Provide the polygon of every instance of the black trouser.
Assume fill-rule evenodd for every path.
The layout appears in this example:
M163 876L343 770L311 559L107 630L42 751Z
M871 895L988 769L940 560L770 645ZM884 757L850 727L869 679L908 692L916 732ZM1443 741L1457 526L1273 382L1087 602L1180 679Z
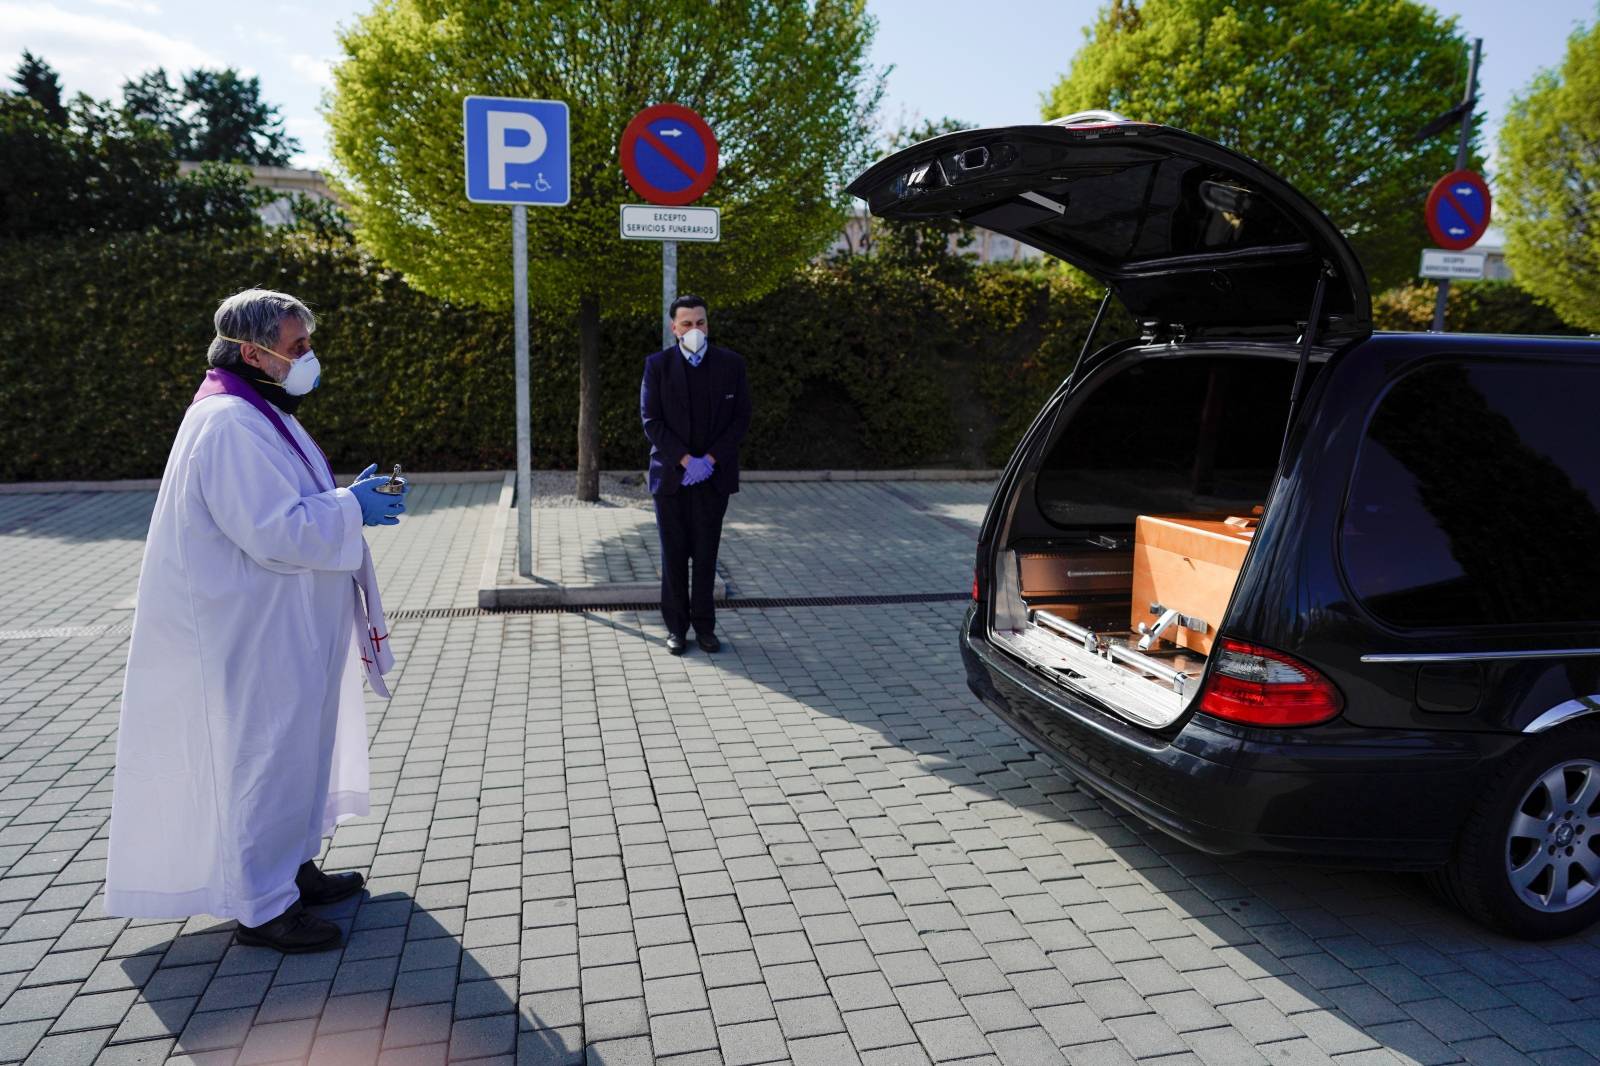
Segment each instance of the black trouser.
M661 610L669 633L682 636L692 624L697 636L710 636L715 628L714 589L717 556L723 520L729 499L707 483L680 488L678 493L653 496L662 553ZM690 576L691 559L693 563L692 587Z

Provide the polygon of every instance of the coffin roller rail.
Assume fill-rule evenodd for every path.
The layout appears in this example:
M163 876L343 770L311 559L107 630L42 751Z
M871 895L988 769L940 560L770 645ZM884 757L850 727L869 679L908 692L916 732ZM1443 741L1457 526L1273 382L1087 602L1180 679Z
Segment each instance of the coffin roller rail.
M1093 698L1130 720L1150 728L1164 728L1183 714L1195 679L1191 675L1099 635L1089 629L1045 609L1030 610L1028 625L1020 631L995 631L994 638L1018 656L1051 673L1064 684Z

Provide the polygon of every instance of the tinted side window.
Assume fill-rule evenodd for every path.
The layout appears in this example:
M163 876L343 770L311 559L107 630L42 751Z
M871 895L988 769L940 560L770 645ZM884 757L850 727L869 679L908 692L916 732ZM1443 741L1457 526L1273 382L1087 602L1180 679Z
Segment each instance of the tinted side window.
M1593 429L1600 406L1600 367L1572 364L1444 363L1406 374L1384 396L1373 415L1356 463L1342 534L1343 563L1355 593L1376 615L1397 626L1416 627L1590 622L1600 618L1600 456Z

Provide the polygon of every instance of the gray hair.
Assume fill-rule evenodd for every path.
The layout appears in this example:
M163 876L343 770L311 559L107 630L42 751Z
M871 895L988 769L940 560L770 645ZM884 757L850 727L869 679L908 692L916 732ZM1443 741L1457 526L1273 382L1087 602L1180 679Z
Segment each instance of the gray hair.
M234 368L243 364L240 341L272 348L276 348L283 318L294 316L310 331L314 331L316 324L315 314L302 302L289 294L263 289L249 289L230 296L219 305L214 316L215 336L209 346L207 358L211 367Z

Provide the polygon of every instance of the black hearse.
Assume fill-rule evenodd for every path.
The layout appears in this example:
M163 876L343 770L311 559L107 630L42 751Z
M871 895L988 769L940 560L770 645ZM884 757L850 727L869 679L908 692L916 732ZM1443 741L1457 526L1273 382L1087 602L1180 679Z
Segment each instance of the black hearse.
M964 131L922 142L876 163L849 187L883 219L958 218L1029 243L1098 277L1141 325L1140 335L1085 352L1023 438L1004 472L980 532L972 604L960 637L972 691L1019 729L1060 756L1079 780L1156 827L1205 850L1427 871L1471 916L1522 937L1572 933L1600 916L1600 484L1600 341L1575 339L1374 333L1364 272L1344 238L1314 205L1261 165L1185 131L1092 112L1048 124Z

